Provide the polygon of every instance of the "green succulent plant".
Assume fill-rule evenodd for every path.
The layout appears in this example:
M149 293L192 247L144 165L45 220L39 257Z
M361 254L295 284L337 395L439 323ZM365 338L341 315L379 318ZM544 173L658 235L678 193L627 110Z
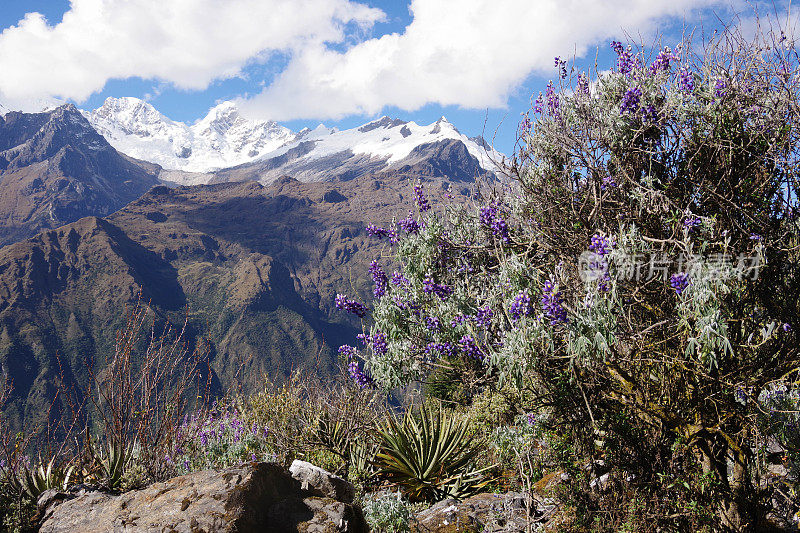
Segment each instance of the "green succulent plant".
M56 464L56 458L52 457L46 466L41 461L36 467L32 467L25 465L20 465L19 470L16 474L10 477L9 481L12 487L20 491L27 497L35 502L44 490L55 489L66 490L74 470L74 464L66 467Z
M126 470L132 459L137 452L138 445L135 441L127 444L117 441L108 441L104 447L92 445L91 449L94 459L102 471L105 485L111 489L117 489L121 487Z
M402 421L390 414L379 429L382 444L374 460L379 476L399 485L411 501L433 501L449 497L461 499L477 492L491 481L483 475L490 467L477 470L473 469L473 462L480 449L480 444L468 435L468 422L443 410L440 404L436 411L424 405L416 418L410 411Z

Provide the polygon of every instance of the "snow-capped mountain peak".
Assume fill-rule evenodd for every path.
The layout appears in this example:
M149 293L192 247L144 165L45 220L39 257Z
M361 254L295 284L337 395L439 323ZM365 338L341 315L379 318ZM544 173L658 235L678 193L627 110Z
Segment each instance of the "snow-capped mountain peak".
M222 102L210 109L206 116L191 125L169 119L147 102L134 98L108 98L100 108L83 114L94 127L118 150L133 157L156 163L164 168L163 180L185 184L206 183L216 174L216 179L258 179L266 183L285 172L306 181L394 170L458 174L462 180L483 173L497 171L494 162L502 159L502 155L495 152L481 139L466 137L443 116L433 123L423 125L386 116L351 129L340 130L320 124L313 129L305 128L296 133L272 121L255 121L244 118L234 102ZM432 157L441 163L430 163ZM456 165L446 171L447 164Z
M191 125L171 120L156 110L151 104L132 97L108 98L100 108L84 114L97 130L118 150L134 157L157 163L165 168L193 172L207 172L248 162L280 146L294 137L292 131L271 121L253 121L243 118L233 102L224 102L212 108L206 117Z

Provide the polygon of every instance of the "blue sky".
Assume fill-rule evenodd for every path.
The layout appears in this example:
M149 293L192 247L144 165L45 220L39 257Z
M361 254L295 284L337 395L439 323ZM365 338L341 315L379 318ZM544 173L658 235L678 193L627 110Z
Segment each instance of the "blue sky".
M631 36L649 43L655 34L663 34L663 44L674 44L682 29L704 23L707 31L715 26L718 17L729 21L733 12L751 10L747 5L709 0L227 0L3 0L0 16L0 103L15 109L50 97L72 101L84 108L96 108L109 96L133 96L146 99L169 118L190 123L202 117L220 100L237 99L246 114L259 118L272 118L295 130L319 124L349 128L385 114L426 124L444 115L468 136L483 134L505 153L511 153L519 116L530 107L530 99L554 76L553 56L576 56L581 69L593 64L597 53L601 69L611 64L608 41Z

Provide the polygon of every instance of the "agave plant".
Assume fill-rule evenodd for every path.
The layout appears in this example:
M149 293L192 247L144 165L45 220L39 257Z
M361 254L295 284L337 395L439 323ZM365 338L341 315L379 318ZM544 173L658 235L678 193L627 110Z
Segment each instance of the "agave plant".
M410 411L401 422L394 415L389 415L378 431L382 440L380 449L376 456L375 461L379 476L401 486L411 501L438 500L447 497L461 499L476 492L490 482L483 474L491 467L478 470L473 469L473 461L481 448L467 433L468 425L466 421L444 411L440 405L436 411L423 405L417 418Z
M26 464L20 464L18 471L9 477L8 481L13 488L19 491L30 499L35 502L43 491L50 489L55 489L66 490L74 470L74 464L66 467L56 464L56 457L52 457L46 466L41 461L37 467L31 467Z
M91 449L95 462L99 465L104 477L104 482L107 487L111 489L118 489L121 485L123 477L128 466L138 450L138 444L134 441L127 445L118 441L108 441L104 447L96 447L92 444Z

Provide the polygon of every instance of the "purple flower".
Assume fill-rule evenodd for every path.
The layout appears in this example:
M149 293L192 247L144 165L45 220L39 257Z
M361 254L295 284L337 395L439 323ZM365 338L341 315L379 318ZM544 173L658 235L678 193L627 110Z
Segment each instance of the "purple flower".
M387 353L388 349L387 337L384 332L376 331L376 333L371 336L371 341L374 353L379 355L383 355Z
M365 316L367 312L366 306L354 300L348 299L345 295L337 294L335 301L335 306L339 309L356 315L361 318Z
M392 230L377 226L373 225L368 225L366 228L368 235L377 237L380 241L383 237L388 237L391 242L396 242L397 238L396 233Z
M541 303L544 313L551 320L551 325L555 325L559 323L567 323L567 314L566 310L563 306L563 299L560 291L556 290L557 286L549 280L545 282L542 291Z
M588 76L584 73L580 73L578 76L577 82L576 93L584 95L589 95L590 85Z
M627 90L623 96L619 111L623 114L628 113L632 114L638 112L642 92L639 87L634 87Z
M388 283L388 277L377 261L373 260L370 266L369 271L375 284L373 293L376 298L384 297Z
M598 233L591 237L589 248L589 250L593 252L598 255L603 256L610 254L613 249L613 243L610 239Z
M479 346L476 343L473 337L469 335L463 335L459 341L459 346L463 354L476 359L482 361L484 357Z
M427 357L432 360L436 358L433 352L438 352L440 357L452 357L455 353L455 348L452 343L448 342L439 343L433 342L429 342L426 346L424 350Z
M759 241L763 240L763 238L760 234L751 233L749 239L755 241Z
M670 62L674 60L679 60L678 56L672 53L668 47L665 47L662 51L661 50L650 67L650 73L655 74L660 71L667 72L670 68Z
M440 284L436 283L430 278L426 278L423 282L423 291L427 294L434 294L440 298L441 300L445 300L452 294L453 290L452 288L444 284Z
M723 98L727 93L727 82L724 78L720 78L716 81L714 89L714 93L717 98Z
M528 412L526 416L528 424L531 425L535 425L536 421L536 414L533 412Z
M391 278L391 283L396 286L406 286L410 284L409 280L401 273L397 271L394 271Z
M655 123L658 121L658 114L656 109L654 105L650 104L642 108L641 111L643 118L646 122Z
M427 329L432 331L439 330L440 326L440 322L438 318L434 317L425 317L425 324Z
M698 226L702 224L702 220L699 216L689 214L684 218L683 223L684 227L688 228L690 231Z
M672 275L670 279L670 283L671 287L675 290L676 294L681 295L686 289L690 283L690 279L688 273L678 273Z
M491 206L480 208L480 221L483 226L491 229L493 234L505 243L509 243L509 231L506 221L500 216L498 206L494 204L489 205Z
M792 329L790 324L786 323L785 322L782 326L782 328L784 332L788 332Z
M451 327L457 327L458 325L462 325L466 323L468 317L462 314L458 314L460 315L455 316L451 322Z
M515 297L509 311L513 320L515 321L519 320L523 316L529 316L532 312L530 295L529 297L527 291L520 291Z
M617 68L621 74L626 75L630 73L636 65L637 61L631 53L631 47L625 48L623 46L619 41L612 41L611 46L617 55Z
M534 113L539 114L543 113L544 102L542 93L540 92L535 101L534 100L534 105L533 109Z
M532 128L532 124L527 112L523 114L523 118L520 124L520 129L522 133L523 134L527 134Z
M558 114L558 111L560 104L559 96L556 93L552 83L552 81L549 81L546 90L547 105L549 113L554 116Z
M678 91L685 93L692 93L694 89L694 77L688 68L682 68L678 76Z
M353 360L348 364L348 371L351 377L361 389L370 387L374 387L374 379L364 370L360 369L357 361Z
M348 361L352 359L357 356L358 352L357 348L347 345L343 345L339 347L338 352L339 355L346 358Z
M417 206L421 212L425 212L430 209L430 205L424 193L421 183L419 183L413 186L415 197L415 201Z
M479 308L475 314L475 321L477 325L483 328L488 328L491 323L494 313L492 309L488 305L483 308Z
M566 79L567 75L566 62L559 57L554 57L554 66L559 69L559 75L561 79Z
M398 224L401 228L409 234L418 234L422 226L413 218L413 212L409 211L407 218L399 220Z

